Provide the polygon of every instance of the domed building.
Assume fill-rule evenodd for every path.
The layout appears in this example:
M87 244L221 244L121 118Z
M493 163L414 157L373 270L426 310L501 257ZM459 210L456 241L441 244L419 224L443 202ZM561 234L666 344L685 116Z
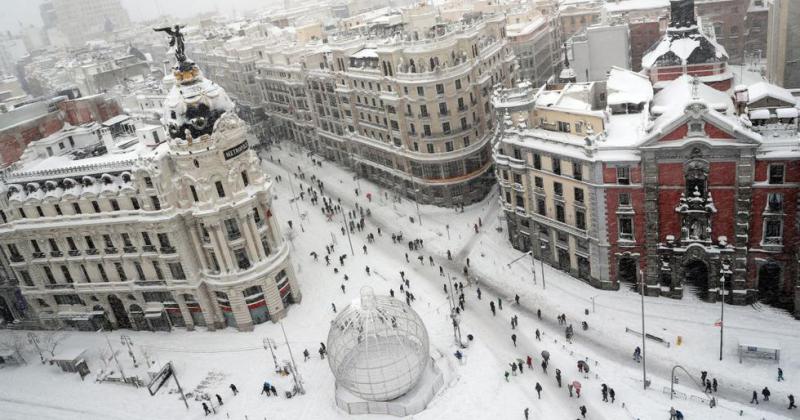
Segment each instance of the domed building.
M658 91L671 81L685 74L696 77L702 82L720 91L728 91L732 86L733 74L727 69L728 54L723 46L716 42L713 36L708 35L707 30L714 29L703 27L696 17L694 0L670 0L670 23L662 39L650 48L642 58L642 67L649 76L655 90Z
M22 160L9 169L0 187L0 246L8 257L10 267L20 282L20 290L47 327L91 330L115 328L158 330L232 327L248 332L256 324L284 317L288 306L302 297L290 261L288 247L281 234L272 209L270 177L264 173L257 155L249 148L247 126L233 111L234 106L223 89L208 79L183 54L183 38L178 28L170 34L176 42L175 82L165 100L163 126L135 124L125 117L76 128L32 144Z
M427 330L419 315L408 305L392 297L374 295L372 288L364 287L361 291L361 298L342 310L331 325L327 345L329 365L336 379L336 403L342 409L352 414L370 413L375 414L411 415L423 410L443 384L443 374L431 356Z

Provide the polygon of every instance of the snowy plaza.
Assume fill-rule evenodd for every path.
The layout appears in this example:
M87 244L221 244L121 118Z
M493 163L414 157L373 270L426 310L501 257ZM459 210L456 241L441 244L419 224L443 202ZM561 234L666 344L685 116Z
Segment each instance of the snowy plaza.
M444 385L425 410L413 417L421 419L523 418L526 407L533 419L569 419L579 417L579 406L586 406L589 419L666 419L673 405L688 418L790 419L786 397L798 384L800 341L790 314L773 309L726 305L723 361L719 362L719 306L694 300L645 299L647 333L664 339L670 346L648 339L646 350L649 389L643 392L641 366L632 359L633 350L642 343L640 337L625 330L641 330L639 295L630 290L600 291L545 264L545 289L542 284L542 268L537 259L535 284L528 257L508 266L523 254L507 245L495 194L461 212L420 205L421 225L412 201L393 202L391 193L330 164L312 165L311 157L285 144L260 153L267 172L282 179L273 186L274 203L287 239L291 241L293 261L304 296L302 303L291 307L282 322L306 393L287 399L282 394L293 387L291 377L277 374L271 353L264 346L265 337L272 340L278 366L291 359L278 323L258 324L253 332L241 333L230 328L217 331L132 332L69 332L56 353L83 350L91 372L83 382L77 374L61 372L56 366L41 365L35 352L24 353L28 364L0 369L0 405L6 418L204 419L205 415L194 395L209 394L218 418L317 419L349 418L335 403L334 379L327 363L316 351L326 340L330 323L335 317L331 303L341 310L359 297L360 288L368 285L378 294L400 293L402 270L414 296L411 307L421 315L429 334L431 355L445 360ZM147 378L146 356L156 369L171 361L184 391L192 393L187 412L171 379L155 397L130 385L94 381L110 342L126 375ZM346 213L358 207L371 210L362 232L357 229L351 235L353 254L346 235L341 234L342 214L330 220L298 192L309 187L311 175L324 182L324 194L340 203ZM464 347L462 362L457 361L447 293L448 278L464 284L465 306L460 323ZM781 344L780 362L746 358L740 365L736 346L739 342L773 341ZM719 382L716 408L708 408L708 396L693 384L704 370ZM749 405L751 391L767 386L773 394L769 403ZM669 398L670 373L675 364L684 367L694 378L679 372L675 400ZM576 331L571 343L567 342L557 316L563 314ZM504 379L511 363L526 363L531 355L533 367ZM336 247L332 256L347 255L343 266L333 257L328 267L323 259L326 244ZM259 394L265 380L277 387L280 397L269 397ZM120 335L129 335L138 368L120 342ZM601 401L602 383L615 390L615 403ZM582 386L581 398L571 397L566 386L577 380ZM409 252L407 240L422 239L423 248ZM550 353L546 375L541 369L542 350ZM589 374L579 373L575 364L583 359L589 367ZM786 382L776 382L777 367L786 372ZM503 300L494 317L488 302ZM403 244L392 243L391 234L403 234ZM544 388L540 400L533 388L537 382ZM563 385L559 389L554 371L560 369ZM468 257L470 282L462 275ZM518 316L518 328L511 329L511 316ZM234 397L228 385L235 384L240 393ZM473 227L480 217L482 226L476 235ZM214 394L221 395L224 405L218 407ZM299 166L306 180L294 176ZM376 234L374 243L365 239L368 233ZM305 348L311 353L308 361L302 359ZM588 331L580 328L582 320L588 323ZM534 337L538 328L541 342Z

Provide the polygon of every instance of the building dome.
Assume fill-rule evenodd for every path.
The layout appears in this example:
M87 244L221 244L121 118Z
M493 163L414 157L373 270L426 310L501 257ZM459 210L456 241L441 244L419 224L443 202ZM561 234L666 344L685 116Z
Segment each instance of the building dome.
M416 385L430 361L428 334L422 321L416 312L403 302L387 296L375 296L371 288L366 287L361 290L361 299L352 303L337 316L330 328L327 344L329 364L339 386L368 401L390 401L405 394Z

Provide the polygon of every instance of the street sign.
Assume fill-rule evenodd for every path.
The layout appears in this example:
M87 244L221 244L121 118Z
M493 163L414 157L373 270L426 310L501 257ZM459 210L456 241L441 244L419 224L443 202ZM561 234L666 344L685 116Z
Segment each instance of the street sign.
M171 363L167 363L150 382L147 387L151 395L153 397L173 374L172 366Z

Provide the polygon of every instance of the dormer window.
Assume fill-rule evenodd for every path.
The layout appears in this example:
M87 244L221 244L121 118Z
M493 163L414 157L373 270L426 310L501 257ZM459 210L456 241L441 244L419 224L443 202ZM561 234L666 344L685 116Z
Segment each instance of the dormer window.
M690 136L693 136L702 135L705 133L704 128L704 123L701 121L693 121L688 124L688 131Z

